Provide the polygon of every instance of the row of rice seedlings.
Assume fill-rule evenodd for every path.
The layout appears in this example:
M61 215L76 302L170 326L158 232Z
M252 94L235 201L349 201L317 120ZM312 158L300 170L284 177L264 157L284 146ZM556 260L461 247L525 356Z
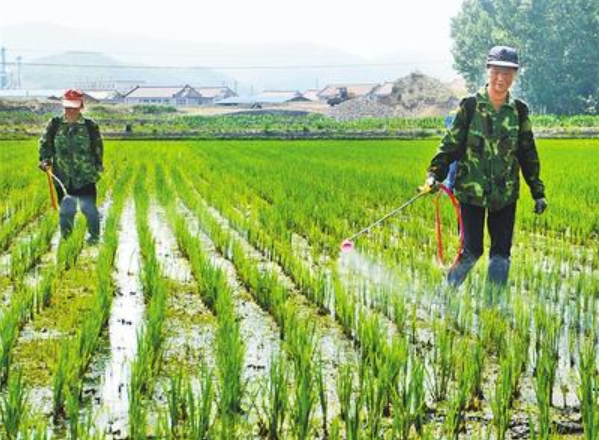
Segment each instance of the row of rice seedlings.
M175 234L182 253L189 259L193 274L199 284L199 291L204 301L218 318L218 325L216 337L217 351L217 369L216 374L219 380L218 412L217 417L222 435L229 434L233 435L239 422L246 385L242 378L243 363L245 351L245 347L240 334L239 324L234 314L231 292L223 272L213 266L209 259L203 254L196 238L189 233L185 220L181 217L172 217L174 211L168 208L167 213L174 224ZM211 410L204 406L204 411Z
M384 412L386 416L388 416L393 386L398 376L399 364L407 362L404 358L403 362L392 362L393 358L390 354L395 352L385 342L387 338L376 317L367 313L363 310L358 310L349 296L344 296L345 302L338 299L335 304L336 309L342 304L347 304L347 310L352 310L350 319L346 321L345 327L351 329L347 332L351 334L361 343L363 357L361 372L368 372L370 378L375 380L365 380L364 383L378 383L378 386L370 387L363 393L370 392L370 396L376 394L378 398L364 399L370 406L370 417L368 421L375 439L378 434L381 426L380 422ZM200 211L199 215L204 219L204 223L214 223L203 207L196 206L196 211ZM373 359L380 359L377 355L386 349L387 356L382 357L386 362L374 362ZM233 250L231 254L235 255L235 244L229 245ZM375 409L384 407L384 411ZM229 242L225 238L224 245ZM240 251L239 259L243 258ZM355 319L359 314L361 319Z
M403 365L407 364L408 349L406 339L393 339L393 344L400 343L396 345L390 345L383 343L379 352L374 351L365 358L361 358L370 368L361 367L359 371L360 377L361 390L364 394L364 399L366 414L365 420L367 437L373 439L382 437L385 418L391 415L392 391L398 388L399 376Z
M355 338L358 315L354 295L350 295L339 281L335 273L332 278L320 273L312 273L303 259L294 252L289 241L278 239L273 239L274 235L266 232L248 219L240 216L238 212L227 205L215 199L220 187L208 190L212 200L216 201L220 209L224 210L234 229L246 237L251 244L278 263L310 300L318 306L321 312L332 313L341 324L344 331L349 338ZM394 320L400 329L404 329L406 308L404 300L395 297L391 310L384 310L382 305L378 310ZM197 184L198 178L193 181L185 179L180 175L173 173L179 188ZM412 327L414 335L416 328L416 310L412 310Z
M484 364L485 353L480 344L476 344L477 349L475 353L477 357L475 364L477 367L476 384L473 388L471 401L474 401L474 396L476 396L477 405L479 405L482 394L482 367ZM356 321L356 317L354 305L350 301L346 301L346 307L343 306L343 300L338 298L335 304L336 313L346 316L341 319L349 325L343 325L346 329L354 326ZM490 330L489 337L495 340L496 353L504 346L504 335L507 330L507 323L502 319L497 319L496 321L504 324L498 327L491 325L487 327ZM457 327L463 335L466 333L467 329L472 327L473 317L472 309L467 307L457 315L459 318ZM520 376L520 372L525 369L528 349L519 351L518 373L513 376L516 384ZM441 368L440 371L450 371L452 364L451 362L444 362L446 368ZM519 346L527 346L527 341L525 337ZM447 384L451 374L445 374ZM528 336L528 328L523 334ZM505 331L501 331L502 327Z
M290 389L291 373L287 358L283 352L279 352L277 355L273 355L270 364L268 379L266 385L266 398L260 403L260 435L269 440L279 440L285 437L286 418L288 417L291 394ZM319 379L323 377L320 374Z
M381 353L365 359L358 371L358 383L355 382L355 371L348 365L342 366L337 382L337 392L340 404L340 417L333 422L331 429L331 438L339 438L339 421L343 425L346 439L370 439L387 438L390 432L390 438L407 440L413 431L422 437L426 414L425 375L424 363L415 351L409 352L407 339L395 339L392 344L384 344ZM365 365L377 365L373 368L366 368Z
M357 338L358 310L352 296L346 292L338 278L331 278L320 273L312 273L306 267L305 262L295 255L291 247L283 244L281 240L273 239L258 228L253 228L246 224L246 229L241 229L242 235L246 236L251 244L264 252L271 248L271 252L267 252L292 279L304 295L314 303L321 310L332 314L340 322L345 333L352 339ZM178 188L184 202L202 220L202 224L208 228L217 245L219 245L218 236L224 237L220 240L221 250L232 249L233 257L237 257L236 266L241 266L243 271L243 262L244 254L240 247L236 248L235 244L231 245L231 239L221 231L219 226L208 212L206 207L199 201L197 193L190 192L191 183L187 180L175 169L172 173L172 177ZM265 250L260 246L268 243ZM335 301L331 301L334 295ZM273 253L272 249L277 249Z
M166 313L166 303L167 289L160 265L156 256L155 243L147 221L149 201L146 182L146 166L140 166L134 185L134 196L136 212L136 224L138 233L143 264L142 271L142 283L145 300L148 304L146 321L137 336L137 353L131 367L131 381L129 387L129 436L133 439L147 438L147 412L143 400L152 395L154 384L162 360L164 336L164 321Z
M21 425L27 414L28 408L27 395L21 369L17 369L10 377L5 395L0 398L0 428L1 438L5 438L9 440L17 440L21 431Z
M0 319L0 388L6 386L12 360L12 351L20 331L26 322L34 313L47 305L54 291L59 285L61 273L71 268L74 264L83 247L85 231L83 223L78 223L69 239L61 241L57 251L57 255L55 264L43 270L40 281L33 287L22 284L12 297L11 303Z
M492 423L495 428L497 440L504 440L509 427L509 423L511 418L511 413L513 402L513 381L514 369L513 352L510 351L500 359L499 372L495 383L494 392L490 403L493 414L493 418Z
M315 345L314 337L309 335L313 332L295 324L297 312L285 307L287 295L286 289L277 279L274 275L262 274L258 268L257 262L247 256L240 244L230 233L226 233L206 211L199 201L188 193L183 197L202 220L202 224L208 229L218 248L222 252L228 254L234 263L241 278L248 288L255 296L259 304L273 316L281 328L281 336L286 342L285 346L292 359L298 359L298 347L293 346L294 342L304 347L311 347L310 342ZM323 375L322 363L318 361L316 365L299 368L296 363L293 385L292 408L296 408L296 412L291 411L294 417L292 426L296 436L303 438L307 435L306 429L309 425L309 416L314 405L314 382L321 411L323 436L328 434L328 406ZM269 435L273 435L274 426L270 424ZM179 191L184 192L186 187L180 186ZM306 362L313 356L305 355ZM286 320L292 320L291 324Z
M317 380L318 374L317 363L315 333L315 326L313 322L305 319L296 313L289 315L289 324L285 344L286 350L293 366L293 378L290 414L291 433L295 439L302 440L311 438L313 434L311 422L317 398Z
M39 174L32 172L32 167L22 165L25 164L35 163L38 153L34 142L19 142L3 141L0 147L1 151L2 163L0 167L0 190L9 193L22 189L32 184L35 179L39 178ZM2 122L6 121L5 115Z
M433 322L433 337L430 361L430 387L433 400L438 403L446 400L447 395L451 379L454 377L456 360L459 351L455 348L457 336L453 329L448 326L447 322L435 318Z
M323 432L327 433L327 400L321 361L315 364L313 360L316 344L313 324L309 321L299 320L297 310L287 304L287 288L272 274L264 274L259 270L257 261L247 257L239 242L217 224L205 211L198 208L197 200L192 199L189 193L185 195L188 203L195 203L196 210L217 248L231 258L242 281L254 296L260 305L272 315L279 326L285 349L294 367L291 395L282 392L289 380L282 368L284 358L280 357L270 374L269 387L269 394L266 400L270 403L264 410L268 422L263 423L263 429L269 438L284 438L284 420L289 405L291 431L296 438L309 438L312 429L311 420L317 398L320 403ZM168 184L164 179L163 173L159 170L156 182L164 182L158 186L158 190L168 188ZM176 228L181 236L185 234L181 227ZM178 187L180 192L185 192L185 188ZM164 203L169 201L163 197ZM175 215L171 204L171 212Z
M551 379L553 372L554 365L558 360L552 359L548 350L542 349L539 357L537 363L535 381L535 389L538 412L538 431L533 429L534 434L532 437L544 440L548 440L550 436L552 423L551 414L551 407L552 385Z
M535 346L536 359L535 372L535 377L538 378L539 374L548 374L543 380L547 380L546 386L549 392L548 396L548 405L553 406L552 390L555 384L559 355L559 338L561 330L562 322L561 318L550 310L550 306L546 306L538 303L534 310L536 335Z
M240 324L235 314L232 293L229 288L219 293L216 306L218 319L218 326L216 336L217 353L216 354L217 374L220 386L219 391L220 392L218 405L219 417L222 438L233 438L238 435L237 430L240 415L243 414L242 403L246 393L247 384L243 377L243 373L245 354L245 346L240 331Z
M6 251L12 242L15 236L32 221L43 213L48 208L47 197L46 195L40 192L35 192L32 188L32 192L22 206L6 221L0 224L0 252Z
M65 409L69 409L68 416L71 426L76 426L78 422L78 407L81 396L83 378L93 354L96 350L100 341L102 330L106 327L110 314L114 289L112 277L114 259L118 243L118 226L127 192L127 185L131 175L130 172L124 172L115 184L113 201L105 225L103 239L96 265L95 292L91 307L84 319L74 339L66 339L61 346L60 350L59 359L53 381L53 411L55 419L65 416Z
M326 278L323 272L314 277L304 263L293 251L290 241L278 239L273 239L274 235L266 233L259 228L251 227L249 222L230 209L225 209L224 214L229 220L232 226L254 246L280 266L284 271L295 283L308 299L316 305L322 314L327 314L331 312L331 290L327 288ZM178 188L195 187L196 182L183 177L178 169L174 169L172 173L173 180ZM195 211L202 211L206 208L196 201L195 205L189 207ZM226 207L221 203L216 204L222 210ZM215 200L215 195L211 195L211 200ZM191 195L188 188L187 193Z
M31 195L35 192L42 193L42 188L40 184L40 175L35 173L31 173L31 170L26 170L29 172L13 176L13 179L20 179L17 181L10 182L16 186L6 188L2 193L6 195L4 199L0 204L0 221L4 222L17 212L31 200Z
M178 190L183 199L197 216L211 238L218 251L228 256L234 264L240 280L253 296L259 305L271 315L280 328L282 338L284 339L287 326L285 319L289 314L286 309L288 297L288 290L278 279L274 274L260 270L256 261L247 256L239 241L235 240L233 236L222 228L217 223L206 211L198 200L189 192L187 187L179 186ZM170 188L162 175L157 177L157 181L165 182L157 188ZM181 236L185 236L186 232L181 222L179 226L175 225Z
M206 299L206 304L211 308L218 318L218 325L216 335L216 373L219 384L219 392L217 409L218 433L223 438L232 438L238 435L241 414L244 412L243 403L246 393L247 384L243 378L243 373L245 354L245 346L240 333L240 324L235 314L232 291L228 284L222 271L214 266L201 251L196 238L191 236L184 218L176 212L171 192L161 167L157 167L156 180L158 197L166 205L167 215L170 221L174 226L175 235L182 251L189 259L194 276L198 282L200 291Z
M158 438L179 439L206 439L215 434L213 422L214 417L213 410L215 395L212 373L203 362L199 369L199 385L195 386L190 377L181 371L175 376L170 378L167 398L168 414L163 414L160 420L157 434Z
M260 274L255 262L251 263L238 242L233 240L231 236L225 233L199 202L199 201L188 194L184 194L183 198L192 208L202 220L221 252L229 252L242 278L251 291L268 292L260 281L264 283L274 283L274 289L270 289L271 292L285 292L284 286L278 285L274 277L266 278ZM362 350L364 357L374 359L379 346L385 345L386 337L376 318L363 314L362 318L355 331L359 334L358 339L363 345ZM311 400L308 396L311 382L308 367L296 371L302 372L301 376L295 375L295 384L301 388L294 388L303 398L296 396L295 402L304 402L304 416L307 412L306 408L311 407ZM281 320L287 315L283 312L272 309L285 302L276 301L284 295L274 295L274 302L270 302L258 293L258 301L265 303L265 308L271 312L281 327L282 336L286 337L286 330L296 331L295 326ZM326 421L327 415L323 387L319 391L323 420L323 432L326 432ZM383 399L386 409L390 401L391 379L379 388L384 390ZM378 366L365 362L362 371L371 370ZM374 426L379 424L379 414L371 412ZM296 431L296 435L305 436L306 431ZM386 362L383 366L388 367L393 364ZM183 193L185 187L180 186L179 190ZM356 324L352 323L352 330ZM378 378L373 372L371 375Z
M594 440L599 438L599 408L597 404L598 398L597 364L596 359L597 355L595 337L595 332L592 335L583 339L580 350L580 355L578 368L578 372L580 384L578 390L578 394L581 405L581 413L584 431L584 438L587 440Z
M526 368L528 347L530 339L528 329L519 333L518 343L520 347L524 347L524 349L517 351L518 359L513 362L517 367L513 376L514 383L512 386L512 391L516 396L518 393L518 388L519 379ZM494 343L495 353L498 353L505 345L505 333L508 329L508 323L503 319L493 320L501 325L498 326L492 325L486 327L489 331L488 336ZM472 320L467 317L461 320L466 324ZM460 324L461 328L465 329L468 326ZM484 354L484 352L479 351L479 353Z
M457 350L463 355L456 360L456 370L453 375L458 379L456 385L447 402L447 410L445 422L445 433L447 438L457 440L464 427L464 422L465 412L468 407L469 402L477 392L476 387L480 387L482 379L481 365L475 360L481 351L479 341L471 342L466 339L461 339L458 343Z
M52 238L56 232L58 220L56 216L52 215L47 215L42 220L36 232L31 239L18 244L11 250L10 267L10 276L15 286L20 286L26 273L38 263L44 254L50 247Z

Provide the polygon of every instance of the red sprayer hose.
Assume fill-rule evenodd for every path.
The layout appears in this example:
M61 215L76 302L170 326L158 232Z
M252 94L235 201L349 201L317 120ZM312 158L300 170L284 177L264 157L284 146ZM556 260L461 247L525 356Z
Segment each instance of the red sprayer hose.
M458 262L463 251L464 231L463 226L463 222L461 214L460 205L451 190L444 185L438 185L439 190L434 200L436 215L436 229L437 251L437 260L438 264L444 267L453 267ZM454 208L458 220L459 230L459 245L457 254L450 266L445 265L444 260L444 252L442 232L439 200L443 192L445 192L449 198Z
M52 180L52 171L50 167L49 167L47 168L46 169L46 173L48 181L50 195L52 207L56 210L58 208Z

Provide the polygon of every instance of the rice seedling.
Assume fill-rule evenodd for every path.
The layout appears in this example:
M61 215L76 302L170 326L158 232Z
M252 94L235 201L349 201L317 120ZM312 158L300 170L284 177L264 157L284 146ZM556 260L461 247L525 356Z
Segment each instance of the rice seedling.
M512 352L508 352L500 361L500 371L497 377L495 384L494 394L491 401L491 407L493 414L493 425L495 429L497 440L503 440L508 430L509 424L511 417L511 413L513 394L513 384L514 364Z
M594 336L584 338L581 348L580 361L578 371L580 379L580 384L578 393L581 404L581 412L584 431L584 436L586 440L595 439L599 436L599 416L597 404L597 378L596 355L596 348Z
M464 418L466 408L468 401L468 397L472 395L473 379L478 372L476 371L478 367L476 363L467 361L468 356L458 361L456 370L457 383L455 389L447 403L447 411L445 423L445 433L447 437L452 439L457 440L463 428ZM476 350L469 347L470 343L466 340L461 340L458 344L458 351L461 353L467 353L471 350Z
M430 377L432 397L436 402L440 402L446 399L450 381L453 375L453 370L455 358L454 347L456 337L452 329L448 328L447 323L436 320L433 323L433 331L434 339L430 361L431 373Z
M144 406L139 393L134 391L131 386L129 393L128 422L129 439L139 440L147 438L146 427L147 429L147 412Z
M50 245L52 237L56 231L57 221L56 217L52 216L45 216L41 222L34 236L28 241L20 243L12 249L10 261L10 274L11 278L17 287L21 284L25 275L41 258Z
M362 438L362 421L361 412L363 401L363 394L362 389L354 390L354 372L350 366L343 366L339 374L337 382L337 392L340 404L340 415L341 419L344 423L345 435L348 440L358 440Z
M470 375L470 388L471 392L468 407L471 409L475 410L479 409L484 398L483 389L484 371L485 359L486 361L485 351L482 345L480 338L477 338L471 345L469 369Z
M559 336L561 329L561 319L541 305L538 305L535 310L536 338L536 354L535 377L539 378L540 371L547 377L542 379L543 381L547 380L545 387L548 392L549 405L553 405L552 391L555 385L559 354Z
M219 379L219 394L218 413L221 430L221 435L235 435L238 418L242 411L242 403L247 385L243 377L243 369L245 354L245 346L240 333L240 325L234 314L232 301L229 290L225 290L219 294L217 301L217 314L219 321L216 337L217 353L216 359L217 365L217 375Z
M0 397L0 419L1 423L0 430L8 440L16 440L19 436L20 428L24 418L26 417L27 405L27 394L23 378L22 371L19 369L11 375L8 383L6 396Z
M285 345L293 365L293 384L292 392L293 396L290 411L291 429L295 439L308 439L312 433L312 426L311 422L316 399L316 367L314 363L314 354L315 341L314 324L309 321L300 321L295 313L289 319L288 338Z
M535 387L538 412L538 425L539 427L537 437L543 440L548 440L550 437L552 424L551 419L551 394L552 396L551 379L552 371L554 368L554 360L549 357L550 355L547 350L542 350L537 363L537 369L535 379Z
M69 389L66 400L66 409L69 421L69 439L76 439L80 438L80 424L79 419L81 406L80 403L80 389Z
M325 381L325 375L322 358L319 358L316 368L316 383L317 387L318 399L322 416L322 437L328 438L328 399L326 386Z
M185 405L187 416L185 422L187 435L192 439L205 440L211 438L211 434L213 404L215 397L212 379L212 374L204 363L200 368L200 381L199 394L195 392L190 382L185 389Z
M167 400L169 428L169 436L176 438L181 435L182 427L184 421L187 417L185 403L185 397L183 385L184 379L182 370L180 371L170 378L167 393Z
M267 385L267 391L266 398L263 404L263 411L266 415L265 432L265 437L271 440L278 440L284 438L284 434L285 420L288 414L290 397L289 392L289 373L286 359L283 354L279 354L271 360Z

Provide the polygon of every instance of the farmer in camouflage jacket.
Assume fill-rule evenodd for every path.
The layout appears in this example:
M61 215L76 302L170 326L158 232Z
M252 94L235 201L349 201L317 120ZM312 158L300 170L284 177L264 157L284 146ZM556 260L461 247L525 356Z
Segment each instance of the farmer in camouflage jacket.
M457 161L457 167L454 192L461 205L464 233L464 245L463 252L458 261L449 271L447 280L450 285L456 287L462 284L469 272L483 253L483 243L485 216L491 241L490 258L487 280L492 286L505 286L508 278L517 199L519 195L519 175L521 171L535 201L535 213L542 214L547 206L544 186L539 176L540 165L526 104L510 95L509 90L515 79L519 65L516 49L497 45L490 50L487 60L487 85L475 95L464 99L461 103L454 121L441 143L428 169L425 188L433 188L444 179L452 162Z
M63 96L62 102L64 109L64 115L51 118L39 142L39 168L45 171L50 169L64 188L55 180L55 186L60 204L60 225L62 238L66 238L72 231L78 202L82 212L86 218L89 233L88 242L95 243L99 240L100 226L99 213L96 204L97 191L96 184L103 169L103 143L97 124L82 116L83 104L83 94L76 90L68 90Z

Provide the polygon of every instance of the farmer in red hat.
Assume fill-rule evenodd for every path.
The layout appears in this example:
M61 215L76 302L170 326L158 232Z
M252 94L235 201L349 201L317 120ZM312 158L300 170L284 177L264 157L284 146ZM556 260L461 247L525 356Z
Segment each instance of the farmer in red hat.
M99 213L96 205L97 191L96 184L103 170L103 144L98 125L90 119L83 117L82 112L84 107L82 91L70 89L65 92L62 99L64 115L53 117L49 122L40 140L39 147L39 168L43 171L50 171L54 176L56 190L60 204L59 213L61 234L64 239L69 236L73 228L77 205L86 218L89 234L88 243L94 244L98 242L100 231L100 222Z

